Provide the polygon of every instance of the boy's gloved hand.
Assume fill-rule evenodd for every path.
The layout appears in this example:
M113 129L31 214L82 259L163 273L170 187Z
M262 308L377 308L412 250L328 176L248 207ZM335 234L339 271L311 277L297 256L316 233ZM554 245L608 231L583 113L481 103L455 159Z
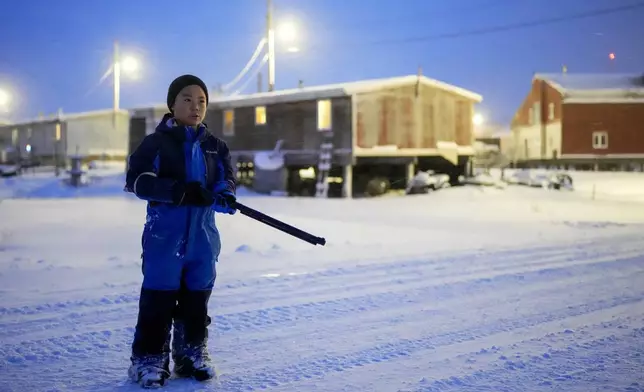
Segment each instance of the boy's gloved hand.
M214 203L215 199L212 193L206 189L198 182L190 182L182 186L179 186L175 195L175 202L180 206L193 206L206 207L211 205Z
M212 207L216 212L229 214L231 215L236 214L237 210L234 206L236 201L236 197L234 193L228 190L223 190L215 195L215 199L214 203Z

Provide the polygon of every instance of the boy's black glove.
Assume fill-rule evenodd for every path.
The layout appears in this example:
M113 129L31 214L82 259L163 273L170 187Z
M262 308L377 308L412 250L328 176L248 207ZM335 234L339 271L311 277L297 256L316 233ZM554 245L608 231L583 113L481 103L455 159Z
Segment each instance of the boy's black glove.
M234 193L228 190L223 190L225 191L220 192L215 195L215 203L212 208L217 212L222 213L233 215L235 214L237 210L235 206L236 202L236 197Z
M174 200L176 205L183 206L193 206L206 207L211 206L214 202L214 197L212 193L206 189L198 182L190 182L183 185L176 185Z

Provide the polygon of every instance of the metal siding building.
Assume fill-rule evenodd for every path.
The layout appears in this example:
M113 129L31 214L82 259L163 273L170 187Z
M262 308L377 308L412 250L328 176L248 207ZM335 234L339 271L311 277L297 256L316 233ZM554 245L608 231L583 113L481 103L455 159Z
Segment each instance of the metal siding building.
M473 129L472 118L475 104L482 101L481 95L418 74L384 79L371 80L242 95L211 98L205 122L212 133L226 141L230 148L233 159L239 162L251 162L256 154L273 150L279 143L288 170L295 171L319 165L322 144L332 144L330 163L344 179L345 195L352 195L354 169L357 176L363 176L360 170L373 165L396 165L402 167L402 176L409 175L415 168L447 170L463 172L473 152ZM134 138L139 138L145 128L145 134L151 134L167 109L164 104L153 107L132 110L133 121L139 129L131 131Z
M99 111L70 114L63 114L0 126L0 146L18 151L23 160L28 158L43 162L53 162L56 155L66 157L77 153L89 159L103 157L109 157L113 159L125 159L128 153L129 131L129 111L121 110L115 113L112 109Z

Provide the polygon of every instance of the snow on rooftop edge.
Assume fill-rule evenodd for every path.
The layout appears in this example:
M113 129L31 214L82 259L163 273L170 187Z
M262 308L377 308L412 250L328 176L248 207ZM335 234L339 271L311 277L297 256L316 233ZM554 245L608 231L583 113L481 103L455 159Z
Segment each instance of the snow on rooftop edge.
M227 104L244 103L249 104L261 102L284 102L288 101L338 97L369 92L379 89L415 84L419 80L425 85L452 92L470 99L478 103L483 100L483 96L463 88L424 76L412 75L364 80L281 90L231 96L215 96L210 98L210 103ZM54 121L59 119L63 121L68 120L113 113L114 109L100 109L91 111L72 113L60 113L38 117L18 120L7 124L0 124L0 126L13 126ZM118 114L126 114L137 110L156 109L166 109L166 104L159 103L140 106L128 109L118 109Z
M603 94L609 93L618 94L626 92L640 93L644 93L644 72L639 74L633 73L596 74L596 73L573 74L567 73L538 73L534 75L533 80L542 80L549 83L561 93L568 94L585 94L601 92Z
M452 92L470 99L478 103L483 100L483 96L463 88L423 76L413 75L403 76L347 82L287 89L270 92L263 92L230 96L215 96L210 99L210 103L217 103L224 106L227 102L232 105L241 104L257 104L261 102L284 102L288 101L338 97L368 92L384 88L415 84L420 80L422 84ZM138 110L165 108L166 104L157 104L131 109Z

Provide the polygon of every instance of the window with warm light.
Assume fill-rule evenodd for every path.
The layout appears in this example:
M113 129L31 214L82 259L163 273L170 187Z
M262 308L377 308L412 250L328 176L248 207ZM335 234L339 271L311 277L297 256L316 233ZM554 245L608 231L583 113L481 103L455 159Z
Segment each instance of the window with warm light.
M224 111L223 120L223 135L226 136L234 136L235 132L234 127L234 110L230 109L232 110L226 110Z
M317 103L317 127L319 131L327 131L332 129L332 109L331 100L319 100Z
M267 121L266 108L265 106L257 106L255 109L255 125L262 125L266 124Z

